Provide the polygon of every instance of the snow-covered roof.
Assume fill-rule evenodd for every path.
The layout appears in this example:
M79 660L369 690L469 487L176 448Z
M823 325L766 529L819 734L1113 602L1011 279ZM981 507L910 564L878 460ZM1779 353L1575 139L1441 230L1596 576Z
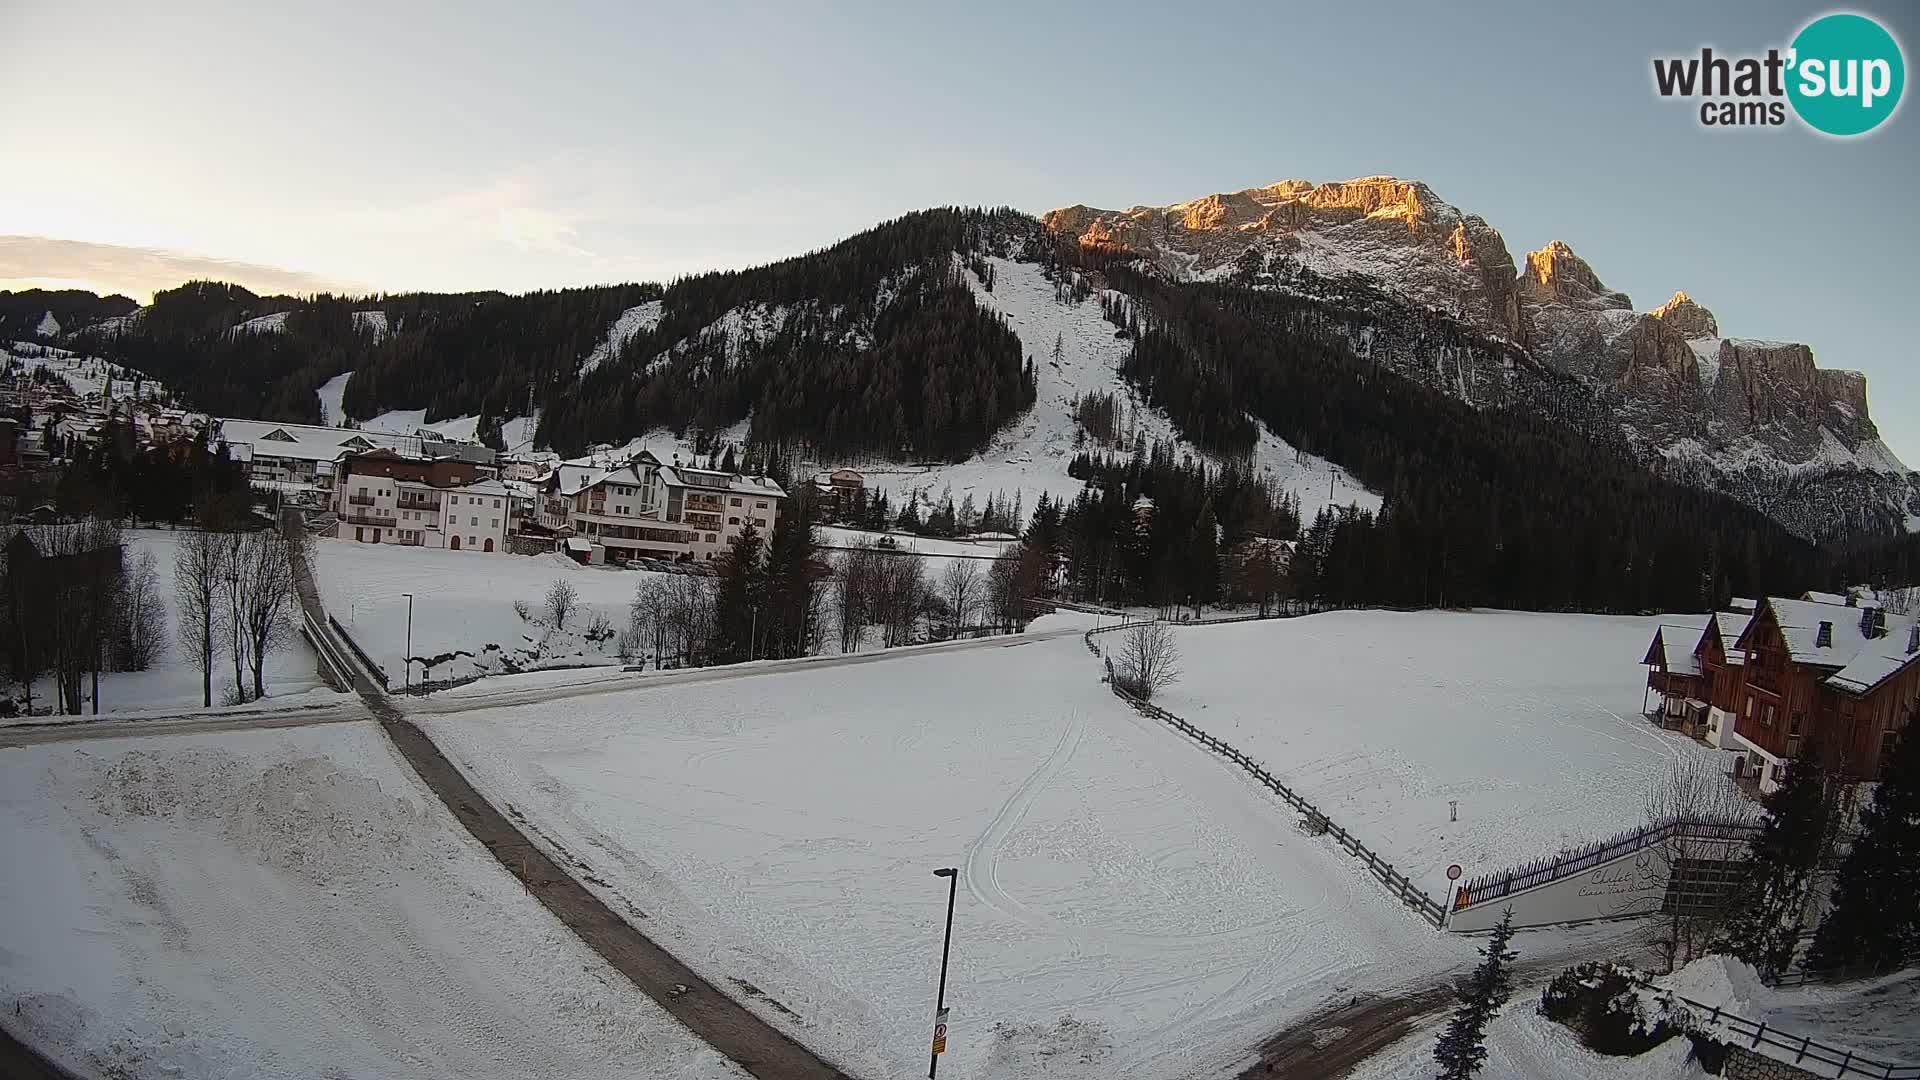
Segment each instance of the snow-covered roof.
M1753 618L1753 610L1735 610L1714 613L1711 624L1720 635L1723 652L1729 666L1740 666L1744 664L1746 653L1737 647L1738 642Z
M591 542L585 538L577 537L568 537L565 542L567 548L572 551L583 552L590 552L592 547Z
M1904 620L1904 628L1896 630L1890 617L1888 634L1863 645L1846 665L1825 680L1828 685L1847 693L1857 695L1866 693L1920 659L1920 649L1908 650L1916 645L1914 619Z
M1753 613L1757 608L1757 601L1750 598L1734 597L1729 602L1729 609L1738 612Z
M686 467L662 466L658 472L665 483L675 486L727 491L734 494L751 495L758 497L785 498L786 492L777 482L765 477L749 476Z
M417 452L421 443L417 437L391 435L354 429L278 423L236 418L220 418L220 438L231 447L246 446L251 448L251 457L272 457L316 461L333 461L344 452L372 448Z
M501 482L494 479L485 479L466 486L446 489L452 493L479 496L507 496L513 493Z
M1839 594L1809 590L1800 597L1804 601L1823 604L1846 606L1848 597Z
M1666 670L1673 674L1699 675L1701 671L1698 660L1693 651L1693 646L1702 632L1702 628L1679 624L1662 624L1659 628L1659 636Z
M1885 632L1869 639L1863 631L1863 611L1874 610L1812 601L1768 597L1767 606L1772 610L1793 662L1827 668L1847 668L1863 650L1894 652L1904 650L1914 621L1914 617L1883 614ZM1825 644L1821 644L1823 623L1828 627Z

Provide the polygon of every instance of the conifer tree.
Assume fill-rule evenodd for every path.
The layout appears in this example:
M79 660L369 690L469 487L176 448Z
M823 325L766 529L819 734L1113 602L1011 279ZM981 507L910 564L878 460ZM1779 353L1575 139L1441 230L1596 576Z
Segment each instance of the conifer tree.
M1767 815L1761 833L1753 839L1745 903L1731 924L1725 950L1751 964L1765 976L1776 976L1787 969L1805 928L1803 917L1810 888L1829 835L1833 808L1828 789L1836 782L1823 767L1819 743L1810 739L1789 767L1779 787L1762 799Z
M718 633L717 656L721 663L739 662L757 656L757 642L767 618L765 610L765 572L758 529L748 524L734 539L720 566L718 587L715 593L715 625Z
M1436 1044L1434 1058L1442 1066L1437 1080L1467 1080L1481 1068L1487 1055L1484 1040L1486 1027L1511 994L1509 963L1518 955L1506 947L1512 935L1512 912L1509 908L1493 931L1483 954L1485 958L1476 968L1465 986L1457 992L1459 1003L1453 1019Z
M1909 713L1904 730L1891 751L1852 846L1838 872L1832 906L1817 929L1806 963L1808 969L1883 972L1898 969L1920 946L1920 722L1920 709Z
M818 581L816 559L817 544L813 529L814 501L808 486L798 486L776 519L769 542L766 572L769 610L765 632L760 635L760 654L775 658L806 655L814 639Z

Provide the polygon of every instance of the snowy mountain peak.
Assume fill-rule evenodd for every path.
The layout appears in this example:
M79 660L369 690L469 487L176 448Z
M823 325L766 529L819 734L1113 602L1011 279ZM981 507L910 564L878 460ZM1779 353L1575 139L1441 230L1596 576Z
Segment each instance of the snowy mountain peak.
M1135 206L1121 212L1078 205L1052 211L1042 218L1048 228L1088 245L1125 248L1144 256L1175 277L1207 280L1286 264L1327 276L1362 274L1423 305L1441 308L1497 336L1518 340L1522 335L1514 262L1501 235L1484 220L1448 204L1422 182L1389 176L1373 176L1322 184L1295 179L1165 206Z
M1553 240L1545 248L1527 253L1520 287L1525 300L1542 303L1555 302L1572 304L1596 310L1631 309L1632 303L1626 294L1608 289L1588 263L1575 254L1571 246L1560 240Z
M1684 339L1714 338L1720 336L1717 321L1711 312L1694 301L1684 292L1678 292L1665 304L1650 313Z
M1491 340L1470 359L1432 346L1432 334L1412 328L1388 348L1370 331L1357 333L1354 348L1388 366L1473 403L1500 399L1484 390L1512 384L1509 351L1524 350L1540 368L1579 380L1648 464L1746 500L1806 536L1832 536L1920 521L1920 485L1884 447L1868 415L1865 378L1856 372L1819 370L1806 344L1722 338L1717 318L1682 292L1651 312L1638 312L1627 294L1614 290L1563 240L1528 253L1518 269L1498 230L1447 202L1421 181L1374 175L1334 184L1291 180L1159 207L1102 210L1080 205L1050 212L1042 221L1058 235L1138 254L1170 277L1317 292L1336 300L1353 292L1343 282L1354 276L1403 305L1399 316L1409 328L1446 320L1466 324Z

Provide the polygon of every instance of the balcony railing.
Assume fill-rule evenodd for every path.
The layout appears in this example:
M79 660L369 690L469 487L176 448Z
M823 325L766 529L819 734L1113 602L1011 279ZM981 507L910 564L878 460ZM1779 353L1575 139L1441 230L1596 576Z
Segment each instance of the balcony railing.
M353 494L348 497L348 502L353 505L364 506L371 506L375 504L375 497L371 495Z
M351 524L368 525L383 527L394 527L397 519L390 515L380 515L364 512L350 512L343 516L343 520Z

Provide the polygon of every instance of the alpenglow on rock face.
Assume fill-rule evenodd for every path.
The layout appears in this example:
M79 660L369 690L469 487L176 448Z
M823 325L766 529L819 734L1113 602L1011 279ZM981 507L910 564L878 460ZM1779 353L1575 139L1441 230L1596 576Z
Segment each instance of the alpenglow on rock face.
M1713 313L1683 292L1651 311L1639 311L1561 240L1528 254L1518 270L1499 232L1482 218L1453 208L1420 181L1369 176L1337 184L1293 180L1168 206L1107 210L1076 206L1053 211L1042 220L1056 232L1087 244L1130 249L1176 279L1233 281L1306 291L1335 292L1344 275L1358 275L1405 304L1408 320L1450 320L1523 350L1542 368L1571 375L1590 390L1626 441L1650 464L1691 482L1731 493L1811 538L1920 527L1920 480L1883 445L1868 414L1865 378L1859 372L1818 369L1807 345L1725 337ZM1491 354L1430 356L1380 349L1371 333L1355 349L1410 376L1480 405L1498 380L1527 377Z

